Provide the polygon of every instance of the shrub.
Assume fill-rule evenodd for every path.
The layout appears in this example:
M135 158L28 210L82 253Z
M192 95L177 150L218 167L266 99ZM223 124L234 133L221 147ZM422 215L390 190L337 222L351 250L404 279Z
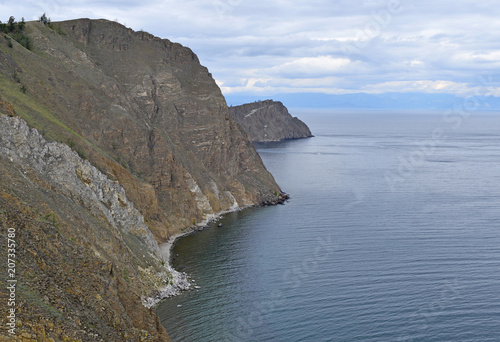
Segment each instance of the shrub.
M25 27L25 20L23 16L21 22L18 23L18 30L20 31L24 31Z
M49 25L51 22L50 18L47 18L46 14L44 12L43 14L39 19L39 21L43 23L45 25Z
M67 145L72 149L74 149L76 145L76 144L72 138L69 138L68 141Z
M124 268L122 271L123 277L126 282L129 283L130 279L128 269Z
M61 25L60 24L54 27L55 32L59 34L59 35L63 35L65 34L63 30Z
M87 155L85 150L79 146L77 147L75 152L78 154L81 159L85 160L87 159Z
M10 16L9 21L8 19L7 27L9 31L9 32L13 32L14 31L16 26L15 19L13 16Z
M42 217L42 221L50 224L56 228L60 227L59 226L59 223L57 218L54 212L50 212L50 213Z
M23 17L20 23L16 23L15 19L12 15L6 24L0 22L0 31L10 35L11 37L24 47L29 50L31 50L31 42L30 38L24 33L26 25ZM9 37L8 46L12 48L13 46L11 39Z
M12 35L15 40L21 45L26 48L26 49L31 50L31 42L30 38L23 33L21 32L17 32Z

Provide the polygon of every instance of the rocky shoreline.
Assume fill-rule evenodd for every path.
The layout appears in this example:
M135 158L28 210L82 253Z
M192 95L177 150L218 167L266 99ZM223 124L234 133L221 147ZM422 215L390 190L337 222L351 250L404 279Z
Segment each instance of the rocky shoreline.
M16 244L20 245L18 269L19 280L17 317L22 324L17 331L34 339L97 341L170 341L152 307L162 299L190 288L190 278L169 266L170 246L166 258L158 245L178 233L198 230L225 211L259 205L264 201L274 202L280 189L240 125L232 118L222 93L209 71L189 48L141 31L136 32L118 23L105 20L76 19L57 23L57 31L41 22L26 22L23 26L32 43L32 51L16 43L12 45L8 35L0 35L0 126L0 224L3 229L16 229ZM10 336L0 330L0 340ZM190 230L190 224L204 223ZM5 326L6 316L0 320Z
M183 237L190 235L208 228L208 224L218 220L225 214L236 211L240 211L252 207L262 207L279 205L283 205L290 199L290 195L281 191L275 199L262 202L260 205L244 207L222 212L215 217L204 221L198 225L191 226L188 231L171 236L167 241L159 246L161 252L165 263L165 267L170 275L170 279L167 281L168 285L164 289L155 290L146 298L143 299L143 305L148 308L152 308L158 305L162 300L179 294L184 291L191 290L194 286L190 283L188 274L184 272L179 272L174 269L171 264L171 252L176 240Z
M188 275L183 272L179 272L174 269L169 265L165 265L168 273L168 279L165 279L169 284L162 289L158 289L153 291L150 295L142 300L143 305L147 308L150 309L158 305L162 300L179 294L183 291L189 290L192 286L188 279Z
M263 202L261 205L262 206L268 206L279 205L283 205L290 199L290 195L286 193L282 192L277 196L277 198L276 199Z

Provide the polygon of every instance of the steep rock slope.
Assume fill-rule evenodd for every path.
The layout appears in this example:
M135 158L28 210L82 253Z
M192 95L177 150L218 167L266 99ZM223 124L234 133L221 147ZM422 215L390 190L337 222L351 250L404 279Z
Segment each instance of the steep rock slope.
M176 287L186 286L184 277L164 265L158 248L169 236L226 210L273 201L280 195L280 189L264 166L246 134L230 115L224 99L213 79L191 50L143 32L134 32L119 24L103 20L80 20L56 23L50 28L40 23L27 23L26 32L31 39L31 51L4 35L0 35L0 112L5 115L0 117L0 225L4 236L9 228L15 228L17 249L17 341L169 341L168 336L150 306L150 294L156 299ZM8 291L4 286L0 292L2 302L7 303ZM7 248L0 249L1 262L7 261ZM12 340L4 331L0 331L0 340ZM7 317L3 314L0 322L4 327Z
M287 109L281 102L269 100L261 101L230 107L230 113L238 123L239 122L254 142L261 142L278 141L311 137L312 135L307 125L297 118L290 115Z
M82 159L65 144L47 141L34 129L30 129L22 119L0 115L0 225L3 237L9 232L14 233L9 245L15 245L15 254L11 249L9 259L15 260L15 294L16 334L0 333L0 340L91 341L169 341L168 337L154 313L141 305L155 289L183 285L187 282L179 273L165 267L157 243L141 215L127 198L123 189L118 183L110 180L87 161ZM3 285L0 292L3 303L7 303L12 292ZM2 264L7 262L7 248L1 248L0 253ZM2 314L0 321L5 328L7 315Z
M279 188L241 129L231 117L223 96L207 69L200 64L195 54L187 48L144 32L135 32L117 23L104 20L79 19L54 24L54 31L40 23L28 23L26 29L33 42L31 52L16 43L9 49L6 37L0 37L0 95L13 106L17 113L49 139L66 143L112 179L117 180L124 188L128 197L142 214L157 240L161 242L180 230L231 208L248 206L271 200Z

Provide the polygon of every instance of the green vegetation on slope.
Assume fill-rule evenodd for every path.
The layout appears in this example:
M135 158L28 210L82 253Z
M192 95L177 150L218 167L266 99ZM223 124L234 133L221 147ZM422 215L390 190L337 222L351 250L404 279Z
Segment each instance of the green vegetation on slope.
M10 38L12 38L25 48L29 50L31 49L31 41L29 37L25 32L26 25L23 17L21 22L16 22L14 17L11 16L6 24L0 21L0 31L4 33L9 36L9 45L8 46L12 48L13 46L12 42Z

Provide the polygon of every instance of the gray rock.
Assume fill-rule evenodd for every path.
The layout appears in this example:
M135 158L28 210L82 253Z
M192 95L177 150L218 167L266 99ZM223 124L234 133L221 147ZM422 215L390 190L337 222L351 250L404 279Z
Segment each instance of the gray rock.
M311 132L307 125L297 118L290 115L286 107L280 102L270 100L266 100L237 106L230 107L230 112L233 117L244 129L249 135L252 141L257 142L263 142L278 141L303 138L312 137Z
M156 260L161 259L161 254L157 243L148 227L144 223L144 218L127 198L124 189L116 182L110 180L86 160L81 159L78 155L65 144L54 142L48 142L40 135L36 129L30 129L24 120L14 117L0 116L0 154L6 157L14 163L20 164L24 168L30 168L36 171L48 181L59 192L70 198L74 201L80 203L96 216L104 216L110 225L114 228L125 244L140 261L147 252L148 257Z

